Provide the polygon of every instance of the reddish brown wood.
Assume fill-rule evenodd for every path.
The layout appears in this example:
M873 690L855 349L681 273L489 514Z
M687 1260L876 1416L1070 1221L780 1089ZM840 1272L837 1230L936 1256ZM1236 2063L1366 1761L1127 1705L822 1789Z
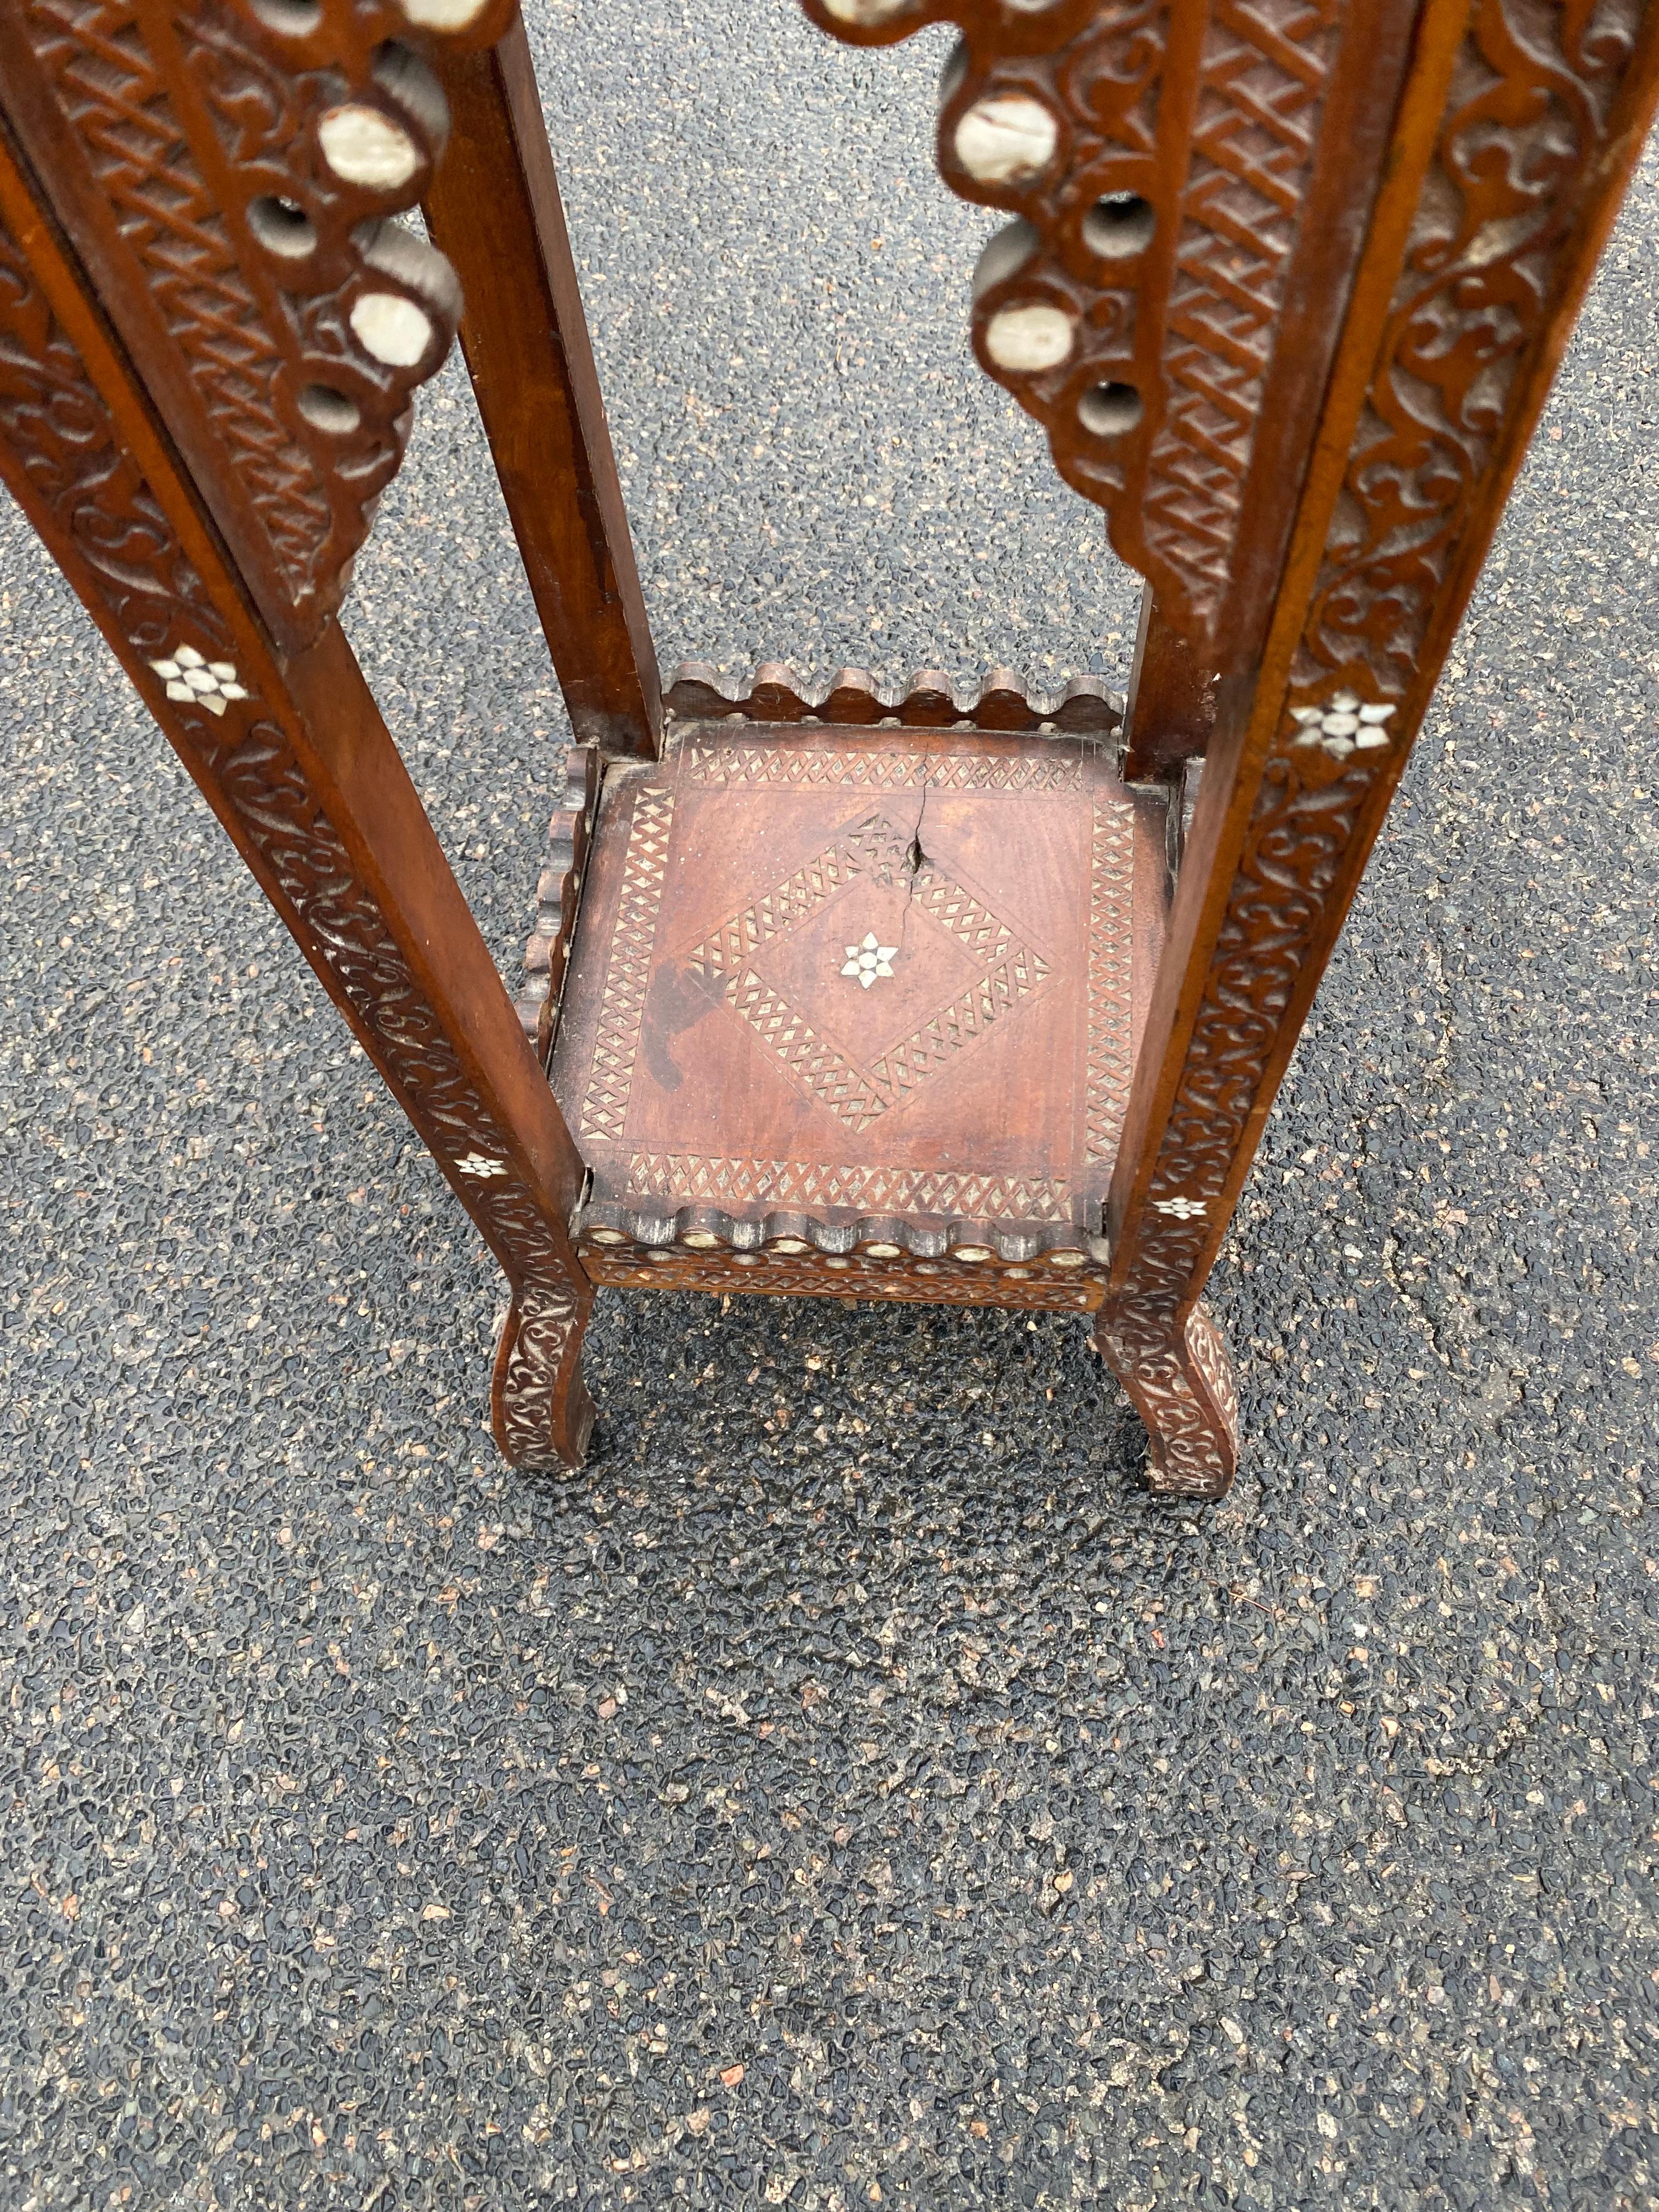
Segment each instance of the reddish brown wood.
M109 337L83 277L5 134L0 131L0 471L132 678L206 798L507 1271L514 1300L499 1351L494 1391L496 1433L507 1456L523 1465L580 1462L592 1414L579 1372L579 1341L592 1296L565 1230L582 1170L477 928L341 631L329 623L301 652L281 653L255 610L131 368ZM0 97L9 94L15 49L0 57Z
M1218 0L1209 9L1134 0L1110 9L1084 0L1013 8L1001 0L803 0L812 20L839 38L883 45L943 18L964 34L942 82L938 139L940 170L954 191L1015 217L986 249L974 278L973 338L979 362L1043 425L1061 476L1106 511L1114 545L1152 584L1166 623L1194 647L1202 665L1242 674L1254 666L1382 158L1419 0Z
M867 729L890 719L906 727L938 729L970 727L988 731L1108 734L1122 720L1122 702L1095 676L1073 677L1058 694L1030 691L1012 670L994 669L977 685L963 687L941 671L920 670L904 691L884 690L867 671L843 667L823 691L804 684L785 663L762 663L745 693L728 693L713 666L689 661L678 666L665 701L670 713L684 721L737 717L772 726L813 720Z
M1124 776L1136 782L1170 776L1183 761L1202 756L1207 746L1215 714L1215 675L1185 638L1159 616L1150 586L1144 590L1125 718Z
M1173 1492L1216 1496L1231 1480L1237 1453L1230 1374L1196 1305L1276 1091L1525 448L1659 91L1659 21L1633 4L1586 23L1564 12L1549 17L1553 48L1516 31L1517 0L1476 0L1473 10L1430 2L1394 144L1393 169L1373 222L1258 684L1224 703L1207 763L1111 1199L1115 1255L1097 1338L1152 1430L1157 1482Z
M678 732L661 763L606 778L552 1082L595 1177L580 1234L585 1263L603 1279L633 1279L655 1249L695 1256L697 1279L728 1262L737 1287L814 1288L828 1295L975 1297L989 1303L1092 1304L1106 1253L1097 1235L1143 1010L1134 945L1154 938L1165 887L1162 795L1127 792L1101 751L1073 741L720 723Z
M1151 1431L1155 1487L1214 1497L1232 1477L1238 1404L1229 1357L1200 1296L1267 1113L1474 577L1655 101L1659 36L1639 0L1551 11L1519 0L1221 0L1205 9L1067 0L805 0L836 34L877 44L949 16L966 36L943 94L941 162L957 188L1019 217L982 264L974 313L979 356L1044 424L1061 471L1109 513L1115 543L1147 575L1125 786L1097 744L1120 708L1091 681L1046 699L998 671L970 698L933 671L896 696L848 669L821 695L769 664L736 696L701 666L679 671L662 758L648 641L523 34L462 63L381 0L0 0L0 103L26 147L0 184L0 466L507 1269L515 1294L497 1365L496 1428L511 1458L574 1460L591 1419L577 1365L591 1280L1084 1310ZM532 1027L574 1127L562 1122L330 611L457 307L451 274L384 227L420 191L472 286L468 335L483 410L578 732L530 947ZM342 101L409 160L353 177L329 149ZM1172 908L1167 902L1182 763L1206 760ZM447 74L464 142L447 173L442 93L408 40ZM418 332L397 362L374 356L369 326ZM612 766L595 808L599 746L642 757ZM501 0L471 27L499 34Z
M228 5L225 0L0 0L0 58L6 114L129 350L272 636L290 651L312 643L339 602L377 498L402 459L412 390L440 365L453 336L459 295L447 263L393 218L414 204L444 144L446 118L428 63L437 46L389 0L313 9ZM343 114L375 132L379 166L343 152L335 128ZM489 0L470 33L497 30L510 0Z
M526 33L516 21L492 52L456 54L439 64L455 122L451 152L426 189L426 212L433 236L458 269L466 297L460 338L524 564L577 739L611 753L653 757L661 745L662 708L654 654L574 264Z
M565 754L565 786L549 825L549 853L537 886L537 922L524 951L524 983L517 1005L522 1027L544 1066L549 1058L561 1011L562 993L596 816L602 761L596 747L572 747Z

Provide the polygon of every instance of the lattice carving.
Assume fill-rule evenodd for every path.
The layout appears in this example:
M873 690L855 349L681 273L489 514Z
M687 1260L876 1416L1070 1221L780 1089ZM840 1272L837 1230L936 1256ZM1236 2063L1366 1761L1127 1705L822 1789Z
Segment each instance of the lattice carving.
M1338 0L1218 0L1209 15L1152 0L1060 0L1039 9L994 0L802 0L818 26L855 44L886 44L939 19L956 21L964 36L946 76L938 134L940 169L955 191L1017 216L988 246L975 276L974 344L980 362L1045 427L1060 474L1106 510L1116 550L1152 580L1164 616L1196 644L1210 642L1232 577L1256 432L1310 186L1340 12Z
M684 957L687 970L714 985L797 1085L853 1132L861 1131L912 1093L1042 986L1051 964L962 884L925 860L910 860L913 831L878 812L846 827L833 846L729 920ZM945 931L979 966L971 981L909 1035L862 1067L828 1039L749 965L749 956L773 938L788 934L847 884L866 873L882 884L908 879L910 908Z
M780 1209L808 1208L848 1209L869 1217L901 1213L1060 1224L1071 1220L1071 1188L1064 1182L787 1160L634 1153L629 1164L628 1187L631 1194L705 1206L768 1205ZM724 1233L736 1236L736 1228L728 1223Z
M1206 27L1164 350L1164 417L1151 438L1140 503L1142 529L1152 566L1182 580L1185 601L1203 631L1212 629L1229 586L1249 470L1341 9L1339 0L1216 0Z
M621 916L610 946L600 1027L592 1072L581 1109L580 1134L618 1142L623 1136L651 969L674 803L672 790L648 786L637 795L626 858Z
M986 757L900 748L849 752L800 745L776 748L693 743L684 745L683 773L694 782L722 785L750 784L820 786L842 784L886 791L924 787L938 790L988 790L1052 793L1080 789L1083 769L1076 756Z
M1085 1139L1088 1160L1108 1176L1116 1159L1133 1075L1133 1046L1128 1018L1133 943L1133 858L1129 835L1132 811L1129 802L1098 794L1094 798L1088 956L1088 1079L1085 1104Z
M270 625L290 648L306 643L338 603L379 495L398 467L409 430L410 395L448 351L459 312L459 290L445 259L393 218L416 203L442 149L447 125L442 93L418 50L434 39L389 0L15 0L3 80L11 115L198 477ZM475 40L500 31L507 0L484 0L463 34Z
M1308 971L1334 933L1425 703L1459 609L1453 587L1471 580L1489 537L1504 479L1532 428L1515 406L1528 378L1559 343L1588 214L1604 183L1622 76L1634 47L1639 0L1610 0L1593 12L1555 10L1535 0L1476 0L1394 297L1295 662L1290 696L1261 782L1178 1087L1134 1237L1133 1277L1103 1318L1100 1341L1131 1389L1161 1390L1172 1480L1185 1468L1201 1486L1233 1449L1217 1410L1219 1386L1194 1369L1181 1318L1202 1282L1254 1112L1299 1022Z
M580 966L550 1072L596 1178L585 1221L649 1247L690 1232L748 1252L783 1237L841 1257L872 1243L935 1263L964 1241L1006 1265L1023 1266L1054 1242L1096 1243L1109 1158L1091 1149L1120 1126L1131 1057L1133 902L1161 896L1160 847L1109 763L1085 747L1041 749L975 734L926 749L865 731L836 732L830 742L756 732L712 743L696 730L676 738L655 769L611 771L592 854L586 928L608 933Z

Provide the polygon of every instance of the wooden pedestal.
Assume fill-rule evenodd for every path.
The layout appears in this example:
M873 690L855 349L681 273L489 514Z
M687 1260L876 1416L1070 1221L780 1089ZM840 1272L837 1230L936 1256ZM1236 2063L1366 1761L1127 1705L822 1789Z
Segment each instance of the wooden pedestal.
M1276 1091L1432 691L1659 96L1659 14L1637 1L1531 12L1510 0L1355 0L1345 9L1115 12L1078 0L803 0L826 33L874 47L951 19L963 33L936 126L946 182L1007 216L973 283L972 343L1150 586L1127 710L1088 678L1043 700L999 670L969 696L933 670L897 697L849 669L819 696L769 663L737 695L691 665L662 694L527 45L513 0L140 0L119 9L0 0L0 477L22 506L501 1264L511 1291L491 1392L496 1437L516 1466L580 1465L593 1413L579 1369L594 1281L1078 1309L1148 1425L1153 1487L1191 1498L1221 1496L1237 1463L1237 1389L1202 1296ZM335 616L424 381L459 329L506 501L580 747L543 881L526 1038ZM1204 769L1173 895L1164 810L1199 756ZM1127 786L1100 746L1124 722ZM432 245L398 220L422 203Z

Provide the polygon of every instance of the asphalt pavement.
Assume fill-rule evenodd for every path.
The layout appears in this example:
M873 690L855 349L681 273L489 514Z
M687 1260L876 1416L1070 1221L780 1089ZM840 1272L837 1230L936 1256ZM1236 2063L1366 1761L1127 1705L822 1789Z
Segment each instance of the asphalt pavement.
M1659 2203L1656 2100L1656 1162L1659 168L1647 164L1617 233L1502 536L1278 1107L1213 1292L1242 1363L1246 1462L1224 1506L1176 1511L1144 1497L1139 1425L1065 1317L603 1294L587 1358L602 1424L590 1469L568 1482L505 1473L483 1425L498 1278L84 617L12 512L0 520L0 1174L5 1765L0 1815L0 2205L15 2208L489 2208L525 2205L1638 2208ZM532 27L662 657L866 666L1126 674L1137 588L964 344L966 280L990 218L951 200L930 168L938 38L865 55L821 40L790 7L536 3ZM362 564L349 627L502 963L526 933L563 719L465 386L453 365L423 398L410 458Z

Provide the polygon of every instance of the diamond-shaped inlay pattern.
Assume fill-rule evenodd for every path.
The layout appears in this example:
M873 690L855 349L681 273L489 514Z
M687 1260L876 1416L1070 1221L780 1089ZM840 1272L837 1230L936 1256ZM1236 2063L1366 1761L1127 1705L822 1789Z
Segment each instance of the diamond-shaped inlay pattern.
M719 926L685 957L686 969L716 988L795 1085L852 1130L860 1130L908 1098L1042 988L1050 964L1009 922L922 854L915 832L879 811L849 822L828 848ZM872 1032L862 1022L831 1012L808 1018L799 1002L805 993L791 975L790 941L808 930L833 902L862 921L874 898L885 902L878 927L842 931L839 913L824 920L840 973L864 987L842 1002L858 1014L872 985L913 966L915 978L899 1000L901 1030Z
M826 1231L828 1254L903 1241L897 1221L969 1224L968 1246L994 1244L988 1224L1097 1225L1116 1147L1133 1059L1133 921L1142 842L1155 895L1163 860L1161 823L1147 828L1107 757L1067 740L866 729L702 726L668 744L659 762L610 769L586 872L580 933L562 1001L549 1077L593 1176L592 1204L638 1211L653 1250L673 1231L699 1239L734 1237L730 1267L745 1286L766 1240Z

